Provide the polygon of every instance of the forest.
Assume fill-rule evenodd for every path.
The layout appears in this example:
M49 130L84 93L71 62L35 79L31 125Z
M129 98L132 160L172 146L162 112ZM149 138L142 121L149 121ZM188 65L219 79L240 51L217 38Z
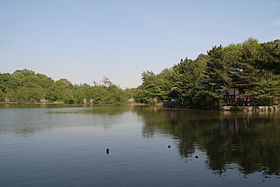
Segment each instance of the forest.
M68 104L85 103L95 103L100 104L109 103L122 103L127 101L127 97L124 91L116 85L106 78L99 83L94 82L93 86L86 84L82 84L78 85L72 84L68 79L62 79L55 81L49 77L45 75L37 73L31 70L23 69L25 70L18 70L11 74L7 73L0 74L0 98L3 103L6 99L6 102L31 103L38 103L44 101L48 103L64 103Z
M151 71L146 71L142 73L142 77L143 83L136 89L130 90L136 101L142 103L149 103L162 102L169 107L183 107L206 108L217 108L223 106L266 106L279 104L280 88L280 40L276 40L264 43L259 43L256 39L251 38L240 44L232 44L225 47L221 46L215 46L205 54L201 54L194 60L188 58L182 59L179 63L168 69L165 69L157 75Z
M83 84L77 85L72 83L66 79L61 79L56 81L45 75L33 72L32 70L18 70L13 73L0 73L0 102L36 103L44 100L55 103L96 103L100 104L107 103L125 103L132 97L136 103L152 104L161 103L168 107L217 108L223 106L254 106L279 104L280 92L280 40L276 40L263 43L259 43L256 39L251 38L240 44L233 44L226 46L214 46L205 54L201 54L194 60L188 58L182 59L179 63L168 69L165 69L158 74L151 71L144 71L142 74L142 84L136 88L122 89L106 78L100 83L94 82L94 85Z

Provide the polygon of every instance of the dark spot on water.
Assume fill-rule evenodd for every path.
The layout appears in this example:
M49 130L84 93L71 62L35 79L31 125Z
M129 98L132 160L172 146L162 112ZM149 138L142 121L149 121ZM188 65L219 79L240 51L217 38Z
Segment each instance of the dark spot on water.
M171 148L170 144L169 146L168 144L168 148Z
M195 158L198 158L198 156L195 156Z
M106 154L109 154L109 148L106 149Z

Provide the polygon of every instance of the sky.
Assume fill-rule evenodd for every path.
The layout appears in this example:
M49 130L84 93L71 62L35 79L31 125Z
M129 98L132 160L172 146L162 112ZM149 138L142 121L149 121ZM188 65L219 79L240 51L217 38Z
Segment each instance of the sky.
M91 84L95 81L99 81L106 77L123 88L136 87L141 84L141 72L148 70L158 73L163 69L171 67L185 57L195 59L200 53L205 53L215 45L225 45L243 42L250 37L256 38L262 43L280 38L280 0L137 0L23 0L0 0L0 73L7 72L11 73L19 69L28 69L45 74L56 80L66 78L75 84L86 83Z

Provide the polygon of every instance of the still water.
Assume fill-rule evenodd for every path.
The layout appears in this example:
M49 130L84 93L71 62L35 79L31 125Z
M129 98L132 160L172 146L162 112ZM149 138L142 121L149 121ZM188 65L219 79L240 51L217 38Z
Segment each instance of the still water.
M96 106L92 107L74 106L34 106L0 105L0 186L120 186L275 186L280 186L280 113L260 113L256 114L190 110L167 110L158 108L119 106Z

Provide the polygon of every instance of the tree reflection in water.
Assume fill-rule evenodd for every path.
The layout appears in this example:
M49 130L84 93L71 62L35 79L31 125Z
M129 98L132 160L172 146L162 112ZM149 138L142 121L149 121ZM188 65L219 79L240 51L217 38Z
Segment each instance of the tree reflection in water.
M230 169L230 165L237 164L239 171L246 175L256 172L263 172L264 176L271 175L279 175L280 171L280 113L260 113L256 114L248 113L238 113L210 111L197 111L193 110L185 111L179 111L136 108L135 110L138 115L143 117L144 124L143 133L143 137L150 137L157 133L169 135L178 140L178 149L181 156L185 158L191 157L196 148L206 153L208 158L207 165L213 172L221 174Z

